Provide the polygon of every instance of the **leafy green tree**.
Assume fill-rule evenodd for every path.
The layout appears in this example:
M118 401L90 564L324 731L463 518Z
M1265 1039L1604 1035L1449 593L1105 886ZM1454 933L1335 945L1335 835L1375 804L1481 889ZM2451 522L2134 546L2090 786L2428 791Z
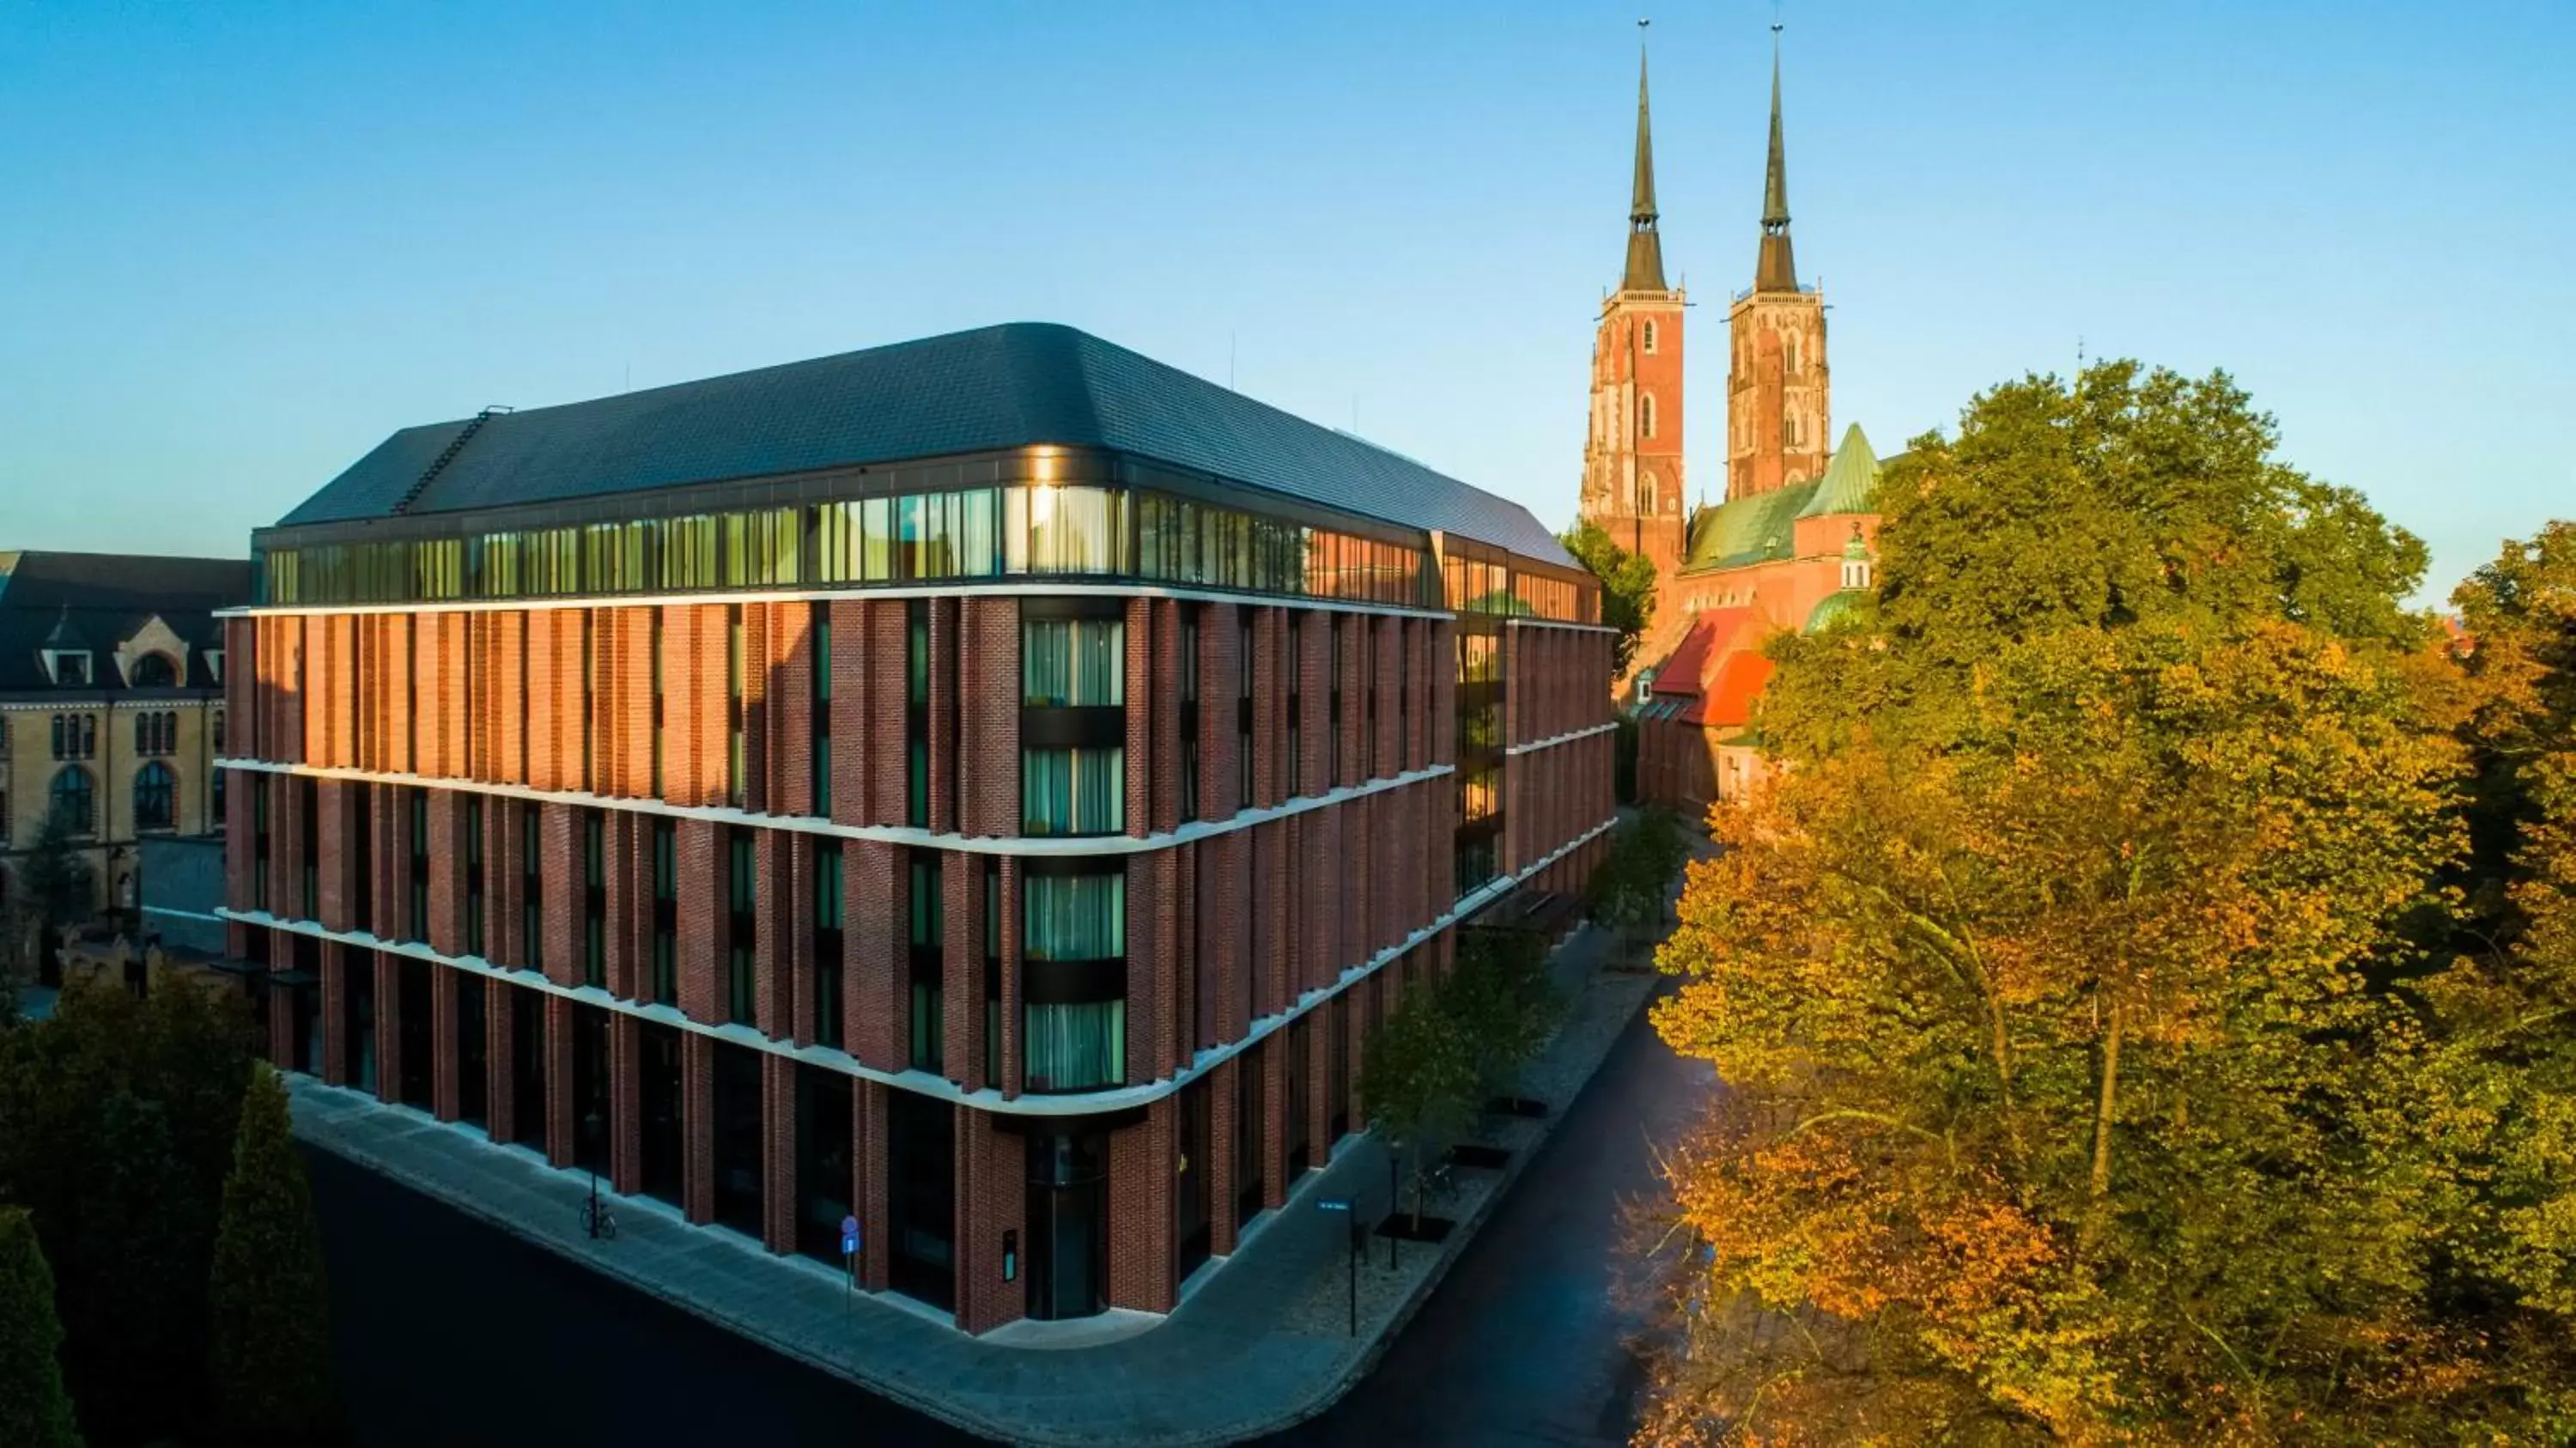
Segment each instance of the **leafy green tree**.
M1442 1008L1436 991L1418 988L1406 992L1399 1004L1367 1035L1359 1085L1368 1120L1412 1184L1414 1231L1420 1232L1427 1178L1431 1165L1475 1127L1479 1103L1477 1061L1454 1016Z
M1562 1013L1562 998L1548 975L1546 941L1526 931L1471 929L1461 933L1456 966L1439 987L1436 999L1464 1042L1477 1080L1476 1099L1516 1098L1521 1072L1544 1046Z
M76 1288L62 1297L67 1337L64 1364L86 1438L100 1444L144 1443L183 1432L193 1424L203 1340L192 1332L205 1269L203 1235L162 1107L119 1087L103 1102L95 1157L79 1194L78 1213L64 1262L66 1284Z
M1688 859L1688 847L1676 815L1663 807L1646 807L1619 826L1587 886L1592 919L1614 931L1616 956L1624 960L1633 955L1638 937L1667 918L1670 889Z
M1654 1017L1669 1043L1716 1064L1731 1093L1670 1172L1681 1223L1699 1249L1678 1290L1692 1312L1644 1440L2277 1442L2546 1438L2568 1426L2565 1380L2498 1369L2493 1315L2458 1310L2457 1213L2487 1189L2425 1123L2446 1094L2421 985L2451 968L2431 929L2454 905L2441 879L2464 854L2456 692L2423 621L2404 610L2425 552L2350 493L2309 480L2273 457L2274 427L2222 373L2198 380L2107 362L2074 382L2031 377L1977 397L1954 439L1924 437L1883 484L1879 607L1851 627L1777 640L1760 722L1782 774L1749 808L1712 817L1725 851L1694 869L1663 963L1687 981Z
M64 1332L56 1316L55 1285L29 1214L21 1207L0 1207L0 1442L30 1448L80 1448L81 1441L57 1356Z
M94 873L72 839L67 819L48 811L17 870L16 889L34 920L39 962L53 957L61 928L87 920L95 908Z
M1622 549L1597 522L1586 520L1560 535L1560 542L1601 581L1601 623L1618 630L1614 645L1613 678L1627 675L1640 641L1652 621L1657 601L1657 577L1651 560Z
M288 1096L279 1075L263 1064L255 1066L243 1104L232 1172L225 1184L210 1292L212 1328L209 1374L217 1429L228 1443L292 1448L339 1441L341 1416L332 1375L327 1286L306 1173L291 1138Z

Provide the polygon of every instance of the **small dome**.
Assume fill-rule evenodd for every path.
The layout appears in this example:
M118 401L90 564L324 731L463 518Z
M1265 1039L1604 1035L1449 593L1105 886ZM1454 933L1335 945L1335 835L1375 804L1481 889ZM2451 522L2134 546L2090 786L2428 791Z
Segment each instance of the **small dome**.
M1833 623L1858 615L1867 596L1867 589L1845 588L1830 594L1820 601L1811 613L1802 631L1808 635L1820 632Z

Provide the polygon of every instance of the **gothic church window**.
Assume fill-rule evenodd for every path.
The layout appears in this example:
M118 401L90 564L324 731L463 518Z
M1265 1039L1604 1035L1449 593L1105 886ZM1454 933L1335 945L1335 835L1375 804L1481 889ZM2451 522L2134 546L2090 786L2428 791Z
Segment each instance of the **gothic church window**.
M1658 333L1656 322L1650 319L1642 322L1641 343L1642 351L1650 355L1657 353Z
M1646 438L1656 437L1657 425L1657 413L1656 400L1652 394L1642 394L1639 400L1640 436Z

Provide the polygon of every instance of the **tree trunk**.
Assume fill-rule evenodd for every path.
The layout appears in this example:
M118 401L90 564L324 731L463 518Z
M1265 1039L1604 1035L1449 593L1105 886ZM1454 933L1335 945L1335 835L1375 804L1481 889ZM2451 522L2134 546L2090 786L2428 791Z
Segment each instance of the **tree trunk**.
M2111 1136L2116 1114L2117 1080L2125 1021L2125 1008L2115 1000L2110 1007L2102 1058L2089 1187L2090 1203L2080 1241L2087 1248L2098 1231L2109 1193Z

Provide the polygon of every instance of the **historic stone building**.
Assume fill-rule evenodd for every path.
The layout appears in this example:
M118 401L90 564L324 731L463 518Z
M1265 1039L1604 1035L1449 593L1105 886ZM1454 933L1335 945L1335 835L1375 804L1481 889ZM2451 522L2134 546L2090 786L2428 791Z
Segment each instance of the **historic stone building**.
M90 864L97 906L124 908L136 905L137 847L141 839L216 833L225 821L225 778L213 765L224 746L226 658L215 611L249 601L252 571L247 561L29 551L0 552L0 901L11 895L14 877L49 817L61 820L73 847Z
M1626 548L1655 561L1659 581L1655 618L1638 651L1635 677L1626 681L1640 726L1640 796L1689 809L1737 796L1761 775L1751 707L1771 669L1761 645L1779 630L1819 628L1871 586L1879 463L1856 425L1833 444L1824 296L1799 280L1792 247L1776 29L1765 182L1753 284L1729 298L1725 500L1683 513L1683 295L1665 286L1655 201L1648 106L1642 63L1629 249L1621 286L1605 302L1595 344L1581 512Z

